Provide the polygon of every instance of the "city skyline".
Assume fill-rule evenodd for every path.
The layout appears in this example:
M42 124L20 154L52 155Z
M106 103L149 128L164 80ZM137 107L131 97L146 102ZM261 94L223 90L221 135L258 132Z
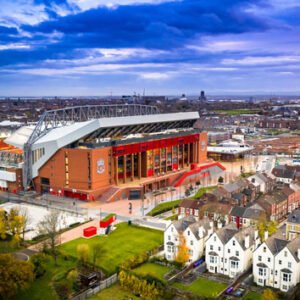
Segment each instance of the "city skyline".
M198 95L202 89L208 94L239 94L243 95L262 94L300 94L299 82L300 76L300 24L299 20L300 4L295 1L284 2L280 0L258 1L198 1L192 0L174 1L152 0L112 0L108 2L103 0L85 1L77 0L53 1L49 0L19 1L12 2L0 0L1 7L0 18L0 57L1 71L0 95L5 96L70 96L99 95L142 94L145 89L147 95L160 94L183 94Z

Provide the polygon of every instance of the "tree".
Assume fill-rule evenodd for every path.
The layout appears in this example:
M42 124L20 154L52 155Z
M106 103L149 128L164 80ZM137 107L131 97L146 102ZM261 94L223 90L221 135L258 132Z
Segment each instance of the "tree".
M60 227L60 215L59 211L51 210L49 214L47 214L43 220L38 224L38 228L39 234L43 235L47 237L47 239L44 243L44 246L49 247L52 255L53 256L55 261L55 266L57 263L57 254L56 247L60 240L59 238L60 236L60 231L59 233Z
M12 236L12 240L13 246L19 246L19 242L21 237L21 235L24 225L24 221L23 216L20 215L20 213L19 209L15 208L12 208L7 215L7 224L8 234L9 232Z
M22 236L23 242L25 239L25 233L28 227L32 221L27 208L23 207L25 208L20 209L20 217L21 215L23 219Z
M265 289L262 295L261 299L264 300L276 300L278 299L276 294L270 289L268 288L269 289Z
M27 288L34 279L33 265L29 262L20 261L15 258L9 254L0 254L0 298L5 299L9 299L15 295L20 290Z
M97 261L102 254L103 256L104 251L104 247L100 244L94 244L92 247L92 252L91 250L92 258L92 263L94 270L96 267L96 265Z
M36 278L40 277L44 275L46 271L46 265L48 261L49 257L49 256L44 253L38 253L31 256L30 260L34 267L34 273Z
M184 265L189 259L189 249L186 244L186 240L182 233L179 236L179 242L178 249L175 261L182 265Z
M6 210L0 209L0 237L1 239L5 239L6 238L7 230L7 215L5 211Z
M277 232L277 222L275 221L271 221L270 223L269 221L267 228L269 236L270 236Z
M83 266L87 265L89 258L89 251L90 253L89 245L87 244L79 244L77 247L77 251L78 259L81 265Z

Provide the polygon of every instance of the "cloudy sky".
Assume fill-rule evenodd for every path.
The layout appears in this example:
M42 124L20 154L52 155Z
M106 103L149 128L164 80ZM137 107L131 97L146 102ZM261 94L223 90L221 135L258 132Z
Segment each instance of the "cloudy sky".
M0 0L0 96L79 95L110 95L143 93L144 88L147 95L164 94L174 95L184 93L189 95L198 94L202 89L211 94L300 94L300 0L13 0Z

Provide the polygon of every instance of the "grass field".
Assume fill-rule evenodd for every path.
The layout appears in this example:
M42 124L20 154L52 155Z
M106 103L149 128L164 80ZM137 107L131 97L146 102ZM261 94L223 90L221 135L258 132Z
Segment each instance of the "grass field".
M99 236L89 239L80 238L64 244L60 246L61 252L77 258L77 246L81 244L85 244L89 245L91 250L93 245L98 244L102 245L102 253L96 264L108 275L113 274L120 264L137 255L142 254L157 247L163 243L163 232L142 227L130 226L126 223L117 224L117 229L108 236Z
M134 300L141 299L137 297L136 297L129 292L127 291L122 290L120 286L118 285L114 285L110 287L101 291L101 292L88 299L91 300L125 300L129 299Z
M191 292L192 293L201 297L208 297L212 298L217 296L220 292L226 288L226 285L222 283L207 280L207 279L203 278L199 278L191 284L190 285L186 285L179 283L174 283L174 285L173 286L179 289Z
M261 295L257 293L251 291L247 293L243 298L243 300L261 300Z
M232 115L249 114L254 114L260 111L257 109L237 109L229 110L225 110L219 109L221 110L215 110L214 112L218 113L222 113L228 115Z
M146 263L133 270L134 273L138 275L144 276L149 275L160 280L164 282L166 282L165 278L164 280L164 275L170 271L170 268L168 267L152 263Z
M52 286L54 282L59 280L65 278L69 271L75 267L76 267L76 260L72 259L66 260L59 256L58 258L58 262L57 266L55 266L53 258L49 256L49 260L46 266L47 271L43 276L35 280L31 286L31 287L26 290L19 293L14 299L17 300L56 300L57 298L56 294Z

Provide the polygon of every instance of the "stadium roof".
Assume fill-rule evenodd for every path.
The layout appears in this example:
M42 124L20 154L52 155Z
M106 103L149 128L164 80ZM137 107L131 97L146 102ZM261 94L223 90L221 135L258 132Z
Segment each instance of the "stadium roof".
M76 122L72 124L50 129L33 143L31 147L32 151L37 149L44 148L44 155L37 161L32 164L32 179L38 175L38 169L43 165L60 149L83 138L93 135L98 136L102 134L116 134L119 136L123 134L129 134L132 132L151 132L156 129L158 131L166 129L181 128L188 128L193 127L194 122L199 118L198 112L184 112L180 113L155 114L147 115L128 116L114 117L107 117L80 122ZM23 150L34 130L34 127L22 127L4 141Z

